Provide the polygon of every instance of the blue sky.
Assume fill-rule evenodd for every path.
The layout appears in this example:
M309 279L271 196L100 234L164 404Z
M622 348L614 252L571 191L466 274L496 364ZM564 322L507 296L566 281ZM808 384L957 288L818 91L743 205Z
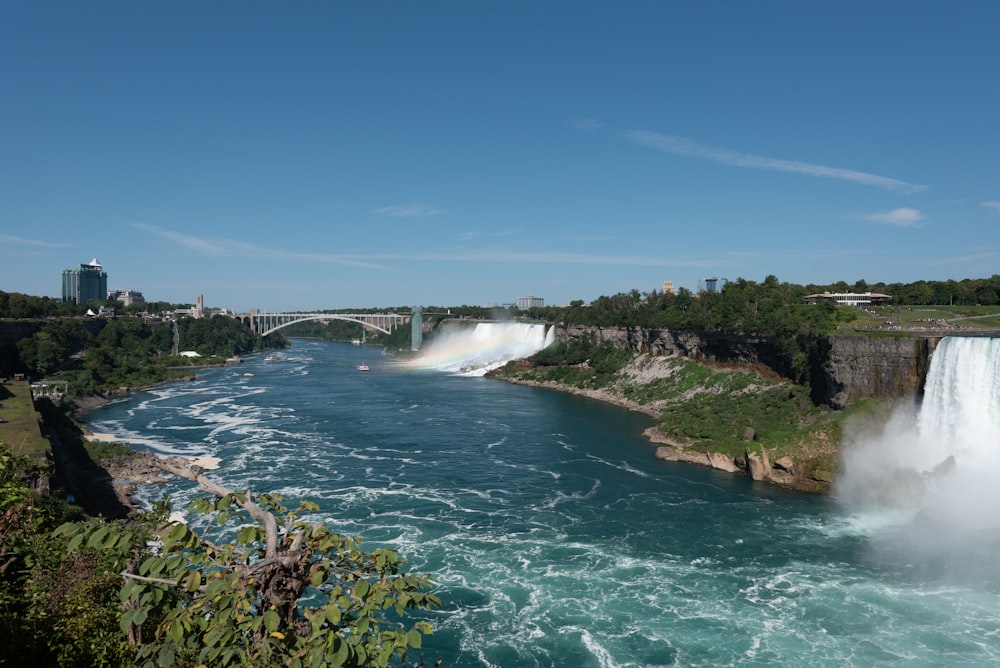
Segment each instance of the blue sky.
M1000 2L470 2L39 2L5 2L0 22L0 290L59 297L61 271L98 257L113 288L141 290L148 299L189 303L202 293L208 306L275 311L427 304L485 304L534 294L555 305L625 291L658 289L665 279L690 289L709 276L809 283L964 279L997 274L1000 245Z

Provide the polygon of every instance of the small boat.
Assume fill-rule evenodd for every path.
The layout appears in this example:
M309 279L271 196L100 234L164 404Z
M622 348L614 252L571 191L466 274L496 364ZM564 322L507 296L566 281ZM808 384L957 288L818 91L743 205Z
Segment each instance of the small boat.
M362 363L356 366L357 370L360 371L365 372L369 371L369 367L366 363L362 362Z
M271 354L265 357L265 361L279 361L283 358L278 354Z

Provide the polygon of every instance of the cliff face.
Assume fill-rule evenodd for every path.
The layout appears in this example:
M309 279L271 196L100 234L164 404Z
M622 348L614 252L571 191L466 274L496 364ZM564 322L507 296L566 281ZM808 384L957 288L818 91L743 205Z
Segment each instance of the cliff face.
M921 390L930 355L939 338L842 337L826 337L817 341L811 361L810 377L814 390L814 400L841 409L854 399L914 396ZM679 356L723 362L766 366L784 377L793 377L791 363L776 340L768 337L755 337L703 332L648 329L635 327L613 328L555 325L556 340L573 340L591 336L598 343L609 342L637 353L668 356Z
M852 399L867 398L884 398L914 396L922 391L930 356L941 338L830 337L828 359L824 367L826 386L826 403L835 408L844 408Z
M648 353L655 356L680 356L731 363L765 365L783 376L790 376L791 369L775 340L767 337L742 336L707 332L649 329L637 327L609 328L556 325L556 340L573 340L592 336L597 343L608 341L637 353Z

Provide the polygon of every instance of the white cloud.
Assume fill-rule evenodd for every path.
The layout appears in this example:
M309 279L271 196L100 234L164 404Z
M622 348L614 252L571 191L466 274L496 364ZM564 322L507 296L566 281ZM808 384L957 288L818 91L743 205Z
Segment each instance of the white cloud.
M981 206L991 209L995 212L1000 213L1000 201L985 201L981 202Z
M376 209L374 213L396 217L403 217L407 218L418 217L426 217L436 215L441 211L424 204L418 203L402 205L392 205Z
M592 118L579 118L570 122L570 127L580 130L593 132L601 128L604 124Z
M701 145L687 138L660 134L644 131L625 132L625 138L637 144L675 155L698 158L731 166L782 172L804 174L812 176L845 180L867 185L910 194L927 189L926 186L911 184L901 180L853 170L755 155Z
M864 215L864 219L874 222L902 227L922 227L919 223L924 217L917 209L903 207L887 212Z
M0 243L14 245L38 247L52 248L67 247L68 243L51 242L42 240L30 239L14 236L0 235Z

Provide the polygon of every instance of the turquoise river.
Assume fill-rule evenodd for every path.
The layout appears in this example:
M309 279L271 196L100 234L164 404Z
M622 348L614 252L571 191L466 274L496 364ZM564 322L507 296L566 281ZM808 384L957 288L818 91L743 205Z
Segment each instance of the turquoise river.
M423 646L427 661L443 657L443 668L722 666L920 666L1000 664L1000 568L993 559L996 531L971 528L956 535L921 525L919 512L857 506L830 496L800 494L701 467L657 461L641 433L651 419L587 399L457 372L443 364L421 369L408 368L370 347L296 339L278 362L254 356L235 366L205 370L197 379L140 392L91 412L88 426L164 455L215 456L222 462L212 476L231 488L281 492L292 505L302 498L320 503L319 517L337 531L360 536L367 547L391 546L407 559L409 570L432 574L444 606L429 616L436 630ZM196 493L186 480L142 489L145 502L169 494L179 509Z

